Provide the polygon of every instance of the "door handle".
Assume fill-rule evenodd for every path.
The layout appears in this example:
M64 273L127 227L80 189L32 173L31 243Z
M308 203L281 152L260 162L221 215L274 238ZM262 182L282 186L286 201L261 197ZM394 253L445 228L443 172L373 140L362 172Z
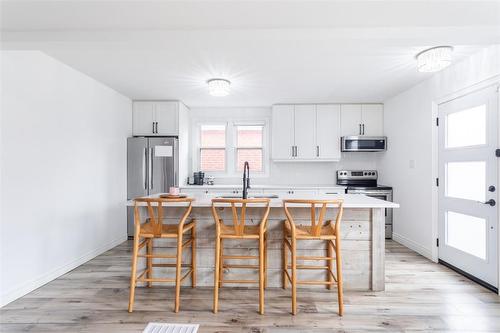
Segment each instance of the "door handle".
M144 148L143 165L142 164L143 181L144 189L147 190L148 188L148 183L146 173L147 175L148 161L148 152L147 148Z
M150 189L153 189L154 184L153 183L153 148L150 148L149 159L149 168L148 172Z
M489 199L488 201L484 202L479 202L485 204L492 206L492 207L496 205L496 201L493 199Z

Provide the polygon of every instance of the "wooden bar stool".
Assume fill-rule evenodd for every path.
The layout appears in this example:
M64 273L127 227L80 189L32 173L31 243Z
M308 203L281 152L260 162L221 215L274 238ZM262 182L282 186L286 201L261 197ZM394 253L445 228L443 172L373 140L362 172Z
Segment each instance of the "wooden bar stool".
M212 210L216 226L215 262L214 279L214 293L213 312L217 314L218 308L218 289L225 283L259 283L259 313L264 315L264 289L266 285L267 261L266 240L267 228L267 220L270 210L269 203L270 199L212 199ZM259 256L235 255L223 255L223 239L254 239L259 241ZM259 280L227 280L223 279L223 268L239 268L246 269L251 268L259 270ZM246 226L247 205L252 207L262 208L264 211L258 226ZM230 207L232 214L232 225L226 225L219 215L217 210L222 207ZM230 260L234 259L244 259L259 260L259 265L239 265L225 264L225 260ZM238 210L241 211L238 217Z
M179 312L180 300L180 287L183 280L190 275L193 289L196 285L196 223L195 219L191 219L189 223L185 223L192 209L192 201L195 199L187 198L172 199L162 198L138 198L134 200L134 219L135 229L133 245L132 264L129 305L128 311L132 313L134 304L135 288L137 282L146 282L150 288L153 282L175 282L175 312ZM153 240L159 238L173 238L177 240L177 249L175 255L153 253ZM180 206L185 210L178 224L163 224L164 215L164 204L170 206L169 209ZM175 267L176 271L175 278L153 278L153 267ZM191 264L182 264L182 251L187 245L191 245ZM137 263L139 257L146 258L147 265L145 270L137 275ZM141 224L140 210L139 203L146 203L147 211L145 222ZM153 258L172 259L176 259L176 263L153 263ZM190 237L187 241L183 242L183 237L186 232L190 232ZM181 277L181 271L183 267L187 267L188 271ZM146 246L146 254L139 254L139 251Z
M282 278L283 288L286 289L288 279L291 283L292 287L292 314L296 315L297 311L296 291L297 285L325 285L330 289L333 284L337 284L338 290L339 315L343 316L343 294L342 269L340 237L340 224L343 212L343 200L283 200L284 208L286 216L283 227L284 236L283 243L283 273ZM297 240L318 240L327 242L327 256L297 256ZM289 209L289 205L300 207L310 207L311 217L310 221L312 223L308 226L296 225ZM313 280L298 280L297 275L297 269L325 269L327 272L327 277L325 281ZM324 221L327 209L327 205L330 207L335 207L338 209L334 226L331 220ZM308 265L297 265L297 260L312 261L326 261L326 266ZM287 262L287 248L291 253L291 266ZM320 206L318 219L316 219L316 205ZM333 273L333 261L336 260L336 274ZM288 271L289 267L292 270L291 275Z

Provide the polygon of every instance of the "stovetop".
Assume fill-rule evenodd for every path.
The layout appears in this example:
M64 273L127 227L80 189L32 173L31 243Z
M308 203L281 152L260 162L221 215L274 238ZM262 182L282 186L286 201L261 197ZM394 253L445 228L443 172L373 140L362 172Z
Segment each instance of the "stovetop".
M392 190L392 187L383 185L378 185L374 186L347 186L347 190Z

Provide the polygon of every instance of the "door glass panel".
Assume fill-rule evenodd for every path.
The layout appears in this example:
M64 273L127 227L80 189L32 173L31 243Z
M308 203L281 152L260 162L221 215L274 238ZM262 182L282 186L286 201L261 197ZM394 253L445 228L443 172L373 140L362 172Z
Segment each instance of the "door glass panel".
M446 211L446 244L460 250L485 260L486 258L486 220L482 218L472 216L450 211Z
M486 168L486 161L473 161L471 162L451 162L446 164L446 196L470 200L485 201L485 190Z
M447 115L446 128L446 148L453 148L486 144L486 106L485 104L453 113Z

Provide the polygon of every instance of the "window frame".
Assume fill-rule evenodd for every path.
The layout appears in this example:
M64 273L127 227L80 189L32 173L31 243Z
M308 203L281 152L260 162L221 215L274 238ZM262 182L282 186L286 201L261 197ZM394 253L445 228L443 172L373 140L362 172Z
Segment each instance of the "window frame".
M254 171L250 170L251 177L257 178L268 177L270 165L269 144L269 119L257 119L253 120L247 119L231 119L227 120L209 119L197 119L193 121L193 127L192 168L194 172L200 170L201 162L201 127L204 125L224 125L226 129L225 164L225 172L209 171L205 171L205 174L219 178L233 178L241 176L241 172L237 170L237 126L262 126L262 147L254 147L254 149L262 149L262 171ZM251 149L249 146L243 149ZM223 149L222 148L213 148L215 149Z

